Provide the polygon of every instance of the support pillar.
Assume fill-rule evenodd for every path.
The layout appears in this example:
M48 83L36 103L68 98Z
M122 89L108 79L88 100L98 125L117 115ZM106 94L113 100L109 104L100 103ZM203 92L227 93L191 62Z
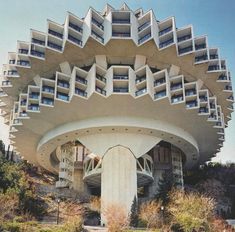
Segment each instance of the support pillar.
M106 207L111 204L117 204L125 208L127 214L130 212L131 206L135 196L137 197L137 178L136 159L132 152L127 148L123 147L119 145L112 148L107 151L103 158L102 163L101 188L101 223L106 224L104 212Z

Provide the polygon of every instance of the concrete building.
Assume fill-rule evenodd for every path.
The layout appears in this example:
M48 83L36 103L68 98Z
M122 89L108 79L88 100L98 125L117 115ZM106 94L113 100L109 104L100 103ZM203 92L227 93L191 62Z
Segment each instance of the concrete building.
M145 12L141 9L133 11L125 4L118 10L107 4L101 13L91 7L83 19L69 12L63 25L47 20L48 32L42 32L31 29L29 42L17 41L17 51L9 54L9 60L3 67L0 97L1 114L10 126L10 140L16 151L30 162L58 174L59 179L56 185L62 188L72 188L83 193L101 195L102 204L117 203L121 204L129 210L135 196L150 198L156 193L158 182L164 172L171 172L173 180L177 186L183 187L183 170L208 161L220 151L224 141L224 130L230 120L234 101L230 73L224 59L220 55L218 48L209 48L207 36L195 36L191 25L180 28L176 27L175 17L171 17L161 21L157 20L152 10Z

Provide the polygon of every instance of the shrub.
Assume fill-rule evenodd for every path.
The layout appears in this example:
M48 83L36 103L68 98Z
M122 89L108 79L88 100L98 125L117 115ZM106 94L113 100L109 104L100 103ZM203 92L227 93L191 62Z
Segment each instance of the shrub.
M172 217L172 221L177 224L186 232L196 231L200 230L204 230L208 231L210 227L210 222L213 216L214 206L215 204L213 199L197 193L185 193L182 191L173 190L170 194L170 202L168 206L168 210Z
M109 204L104 208L103 213L107 223L107 227L109 232L121 232L128 228L129 223L129 219L127 210L123 207L117 204Z
M89 204L89 207L91 211L94 211L100 213L101 209L101 202L100 197L91 197Z
M140 213L139 217L147 224L147 228L158 228L162 226L161 224L162 224L161 212L161 207L162 203L157 201L153 201L155 200L144 203L140 206Z

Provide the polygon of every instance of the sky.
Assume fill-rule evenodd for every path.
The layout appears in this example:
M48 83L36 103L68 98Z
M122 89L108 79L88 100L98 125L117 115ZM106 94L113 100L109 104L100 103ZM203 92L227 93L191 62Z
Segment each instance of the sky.
M221 56L227 60L227 64L233 77L233 87L235 87L235 0L144 0L125 0L126 4L133 10L141 7L146 11L152 8L158 20L162 20L170 16L175 16L176 20L176 24L178 28L191 24L194 26L194 35L208 35L209 47L219 47ZM90 5L101 12L107 2L115 8L120 8L124 2L113 0L108 1L98 0L39 0L14 0L8 1L0 0L0 66L7 61L7 52L16 51L16 40L29 41L30 30L31 28L43 31L46 31L46 19L50 19L60 23L64 22L68 10L80 17L84 17ZM224 146L217 155L216 161L220 161L224 163L229 162L235 162L235 121L233 112L232 117L233 119L229 122L229 126L226 130ZM7 127L3 125L1 118L0 120L0 139L7 141Z

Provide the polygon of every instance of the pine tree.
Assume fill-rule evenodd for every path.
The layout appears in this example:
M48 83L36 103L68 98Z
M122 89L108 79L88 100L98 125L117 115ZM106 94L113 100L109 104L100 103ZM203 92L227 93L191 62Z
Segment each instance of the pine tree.
M138 204L136 196L135 196L132 203L130 215L130 226L133 227L137 227L138 225Z
M165 205L167 204L169 199L168 198L168 194L171 190L173 186L173 181L172 172L170 171L166 171L162 174L162 178L159 180L158 185L157 194L155 196L156 199L162 201L163 205Z

